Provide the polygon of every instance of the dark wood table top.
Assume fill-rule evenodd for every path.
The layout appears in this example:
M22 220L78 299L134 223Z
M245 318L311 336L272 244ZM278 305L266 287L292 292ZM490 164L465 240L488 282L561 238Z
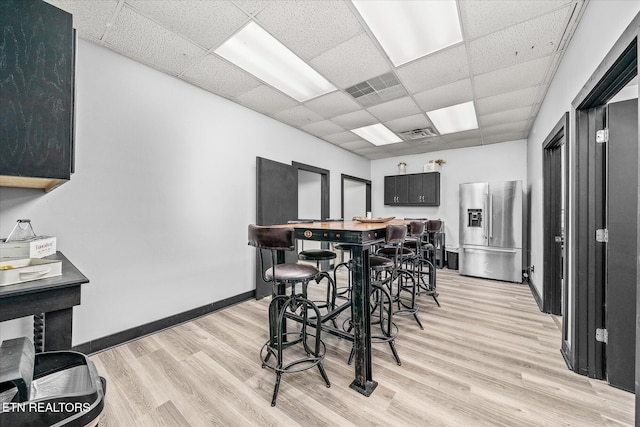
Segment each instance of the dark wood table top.
M395 219L387 222L374 223L354 221L333 221L305 222L285 224L280 224L276 227L306 228L309 229L316 229L336 231L361 231L378 230L384 228L390 224L408 224L409 221Z

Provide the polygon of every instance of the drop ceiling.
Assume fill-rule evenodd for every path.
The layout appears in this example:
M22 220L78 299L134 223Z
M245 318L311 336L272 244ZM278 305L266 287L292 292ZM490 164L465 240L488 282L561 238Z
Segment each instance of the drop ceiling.
M173 0L46 0L52 4L73 14L79 37L113 50L165 73L169 74L369 159L375 159L503 142L526 138L550 83L588 0L457 0L463 42L395 67L351 2L338 0L290 1L237 0L229 1ZM224 42L250 22L254 21L332 83L338 89L305 102L299 102L213 53ZM474 103L479 129L441 135L424 112L470 101ZM378 123L384 124L404 141L377 147L353 133L352 129Z

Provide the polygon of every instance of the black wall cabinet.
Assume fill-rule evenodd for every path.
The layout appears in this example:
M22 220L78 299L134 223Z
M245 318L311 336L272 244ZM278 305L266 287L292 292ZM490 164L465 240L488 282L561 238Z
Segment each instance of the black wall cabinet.
M385 176L384 183L384 205L403 204L408 204L408 194L409 182L408 175L399 175L395 176Z
M0 52L2 59L0 69L0 155L0 185L43 188L50 189L69 179L73 169L74 97L75 36L72 24L72 15L40 0L3 0L0 4L0 25L3 37Z
M439 206L440 202L440 172L425 173L404 175L385 176L384 183L385 187L384 192L384 205L429 206Z

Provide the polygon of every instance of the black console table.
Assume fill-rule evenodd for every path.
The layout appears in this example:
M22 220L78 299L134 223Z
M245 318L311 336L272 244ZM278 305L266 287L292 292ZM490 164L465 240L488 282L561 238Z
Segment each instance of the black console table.
M90 282L62 253L58 252L46 259L62 260L62 275L48 278L4 286L0 286L0 322L32 315L44 314L44 351L69 350L72 345L72 332L73 306L81 304L81 285Z

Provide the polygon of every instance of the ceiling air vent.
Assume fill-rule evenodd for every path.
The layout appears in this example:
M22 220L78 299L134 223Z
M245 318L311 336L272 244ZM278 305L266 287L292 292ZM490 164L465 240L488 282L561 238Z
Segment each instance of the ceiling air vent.
M394 74L390 72L367 80L350 87L346 88L346 91L361 104L365 107L369 107L408 95Z
M417 129L401 132L398 134L406 141L421 139L425 138L434 137L438 135L432 127L427 127L423 128Z

